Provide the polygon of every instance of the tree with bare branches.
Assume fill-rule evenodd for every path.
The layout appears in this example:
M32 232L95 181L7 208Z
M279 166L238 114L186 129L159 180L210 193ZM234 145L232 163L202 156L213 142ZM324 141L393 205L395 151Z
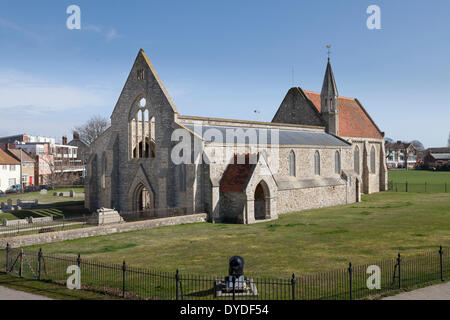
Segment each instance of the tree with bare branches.
M97 115L92 117L84 124L78 127L75 127L73 131L79 133L80 139L89 145L108 128L109 124L109 120L103 116Z

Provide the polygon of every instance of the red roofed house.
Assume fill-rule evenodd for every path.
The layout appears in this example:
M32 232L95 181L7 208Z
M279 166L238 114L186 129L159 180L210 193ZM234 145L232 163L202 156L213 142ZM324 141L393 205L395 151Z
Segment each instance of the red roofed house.
M304 90L298 87L291 88L286 95L272 121L271 122L324 126L329 133L344 139L352 144L353 152L353 170L359 176L361 191L367 194L387 189L387 174L384 143L384 132L381 131L358 99L339 96L329 58L328 61L321 93Z

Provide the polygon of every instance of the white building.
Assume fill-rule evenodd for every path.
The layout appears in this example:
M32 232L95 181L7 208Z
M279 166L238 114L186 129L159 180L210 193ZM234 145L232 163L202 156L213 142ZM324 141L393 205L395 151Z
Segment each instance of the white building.
M0 149L0 190L4 192L11 186L17 184L21 184L20 173L20 162L15 159L9 155L4 151Z

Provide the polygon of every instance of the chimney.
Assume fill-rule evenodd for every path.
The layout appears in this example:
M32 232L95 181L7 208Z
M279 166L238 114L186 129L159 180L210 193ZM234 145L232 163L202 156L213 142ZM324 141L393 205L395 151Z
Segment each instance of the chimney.
M79 133L76 131L74 131L73 134L73 140L79 140Z
M63 145L67 145L67 138L68 137L64 136L62 138L62 143Z

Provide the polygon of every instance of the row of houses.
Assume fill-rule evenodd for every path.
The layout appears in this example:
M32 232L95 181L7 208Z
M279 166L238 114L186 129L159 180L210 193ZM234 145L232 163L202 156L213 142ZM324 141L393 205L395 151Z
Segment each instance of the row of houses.
M53 138L23 134L5 137L0 137L0 190L4 191L12 186L20 184L22 187L33 186L59 184L72 184L77 182L81 183L85 175L85 164L89 155L89 147L79 137L78 133L74 132L72 141L68 142L67 137L63 136L60 144Z
M431 168L435 168L450 163L450 148L446 147L431 148L420 150L411 143L398 141L393 143L385 142L386 158L386 164L389 169L400 168L404 168L411 169L425 165Z

